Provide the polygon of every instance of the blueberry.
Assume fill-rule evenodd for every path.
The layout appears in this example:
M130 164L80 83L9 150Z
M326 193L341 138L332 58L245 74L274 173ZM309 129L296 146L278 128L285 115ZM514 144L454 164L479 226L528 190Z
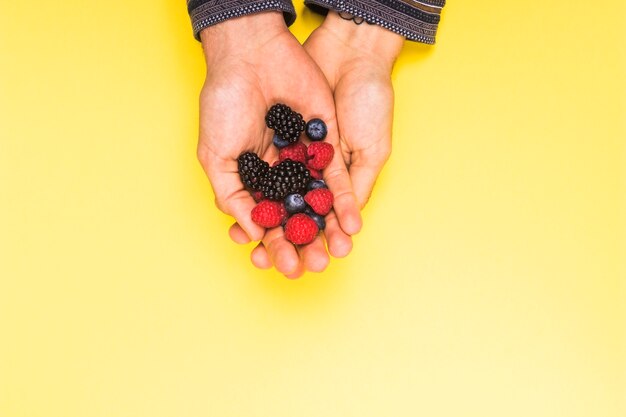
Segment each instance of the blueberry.
M317 225L319 230L324 230L326 225L326 223L324 217L318 214L311 210L307 210L306 213L316 224Z
M324 140L327 134L327 128L326 124L322 120L318 118L314 118L309 121L306 125L306 133L308 137L311 141L320 141Z
M273 142L276 147L280 149L285 147L289 145L291 143L288 141L283 139L276 134L274 134L273 138Z
M303 212L308 207L302 195L295 193L294 194L290 194L285 198L284 203L286 211L290 214L293 214Z
M307 185L308 190L311 190L321 188L328 188L324 180L313 180Z

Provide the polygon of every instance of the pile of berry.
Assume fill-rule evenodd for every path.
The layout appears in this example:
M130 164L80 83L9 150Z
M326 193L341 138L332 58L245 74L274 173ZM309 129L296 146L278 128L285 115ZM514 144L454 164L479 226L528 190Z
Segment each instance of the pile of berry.
M325 216L331 211L334 199L332 193L322 179L322 170L327 167L334 155L333 145L323 141L327 134L327 126L322 120L315 118L305 123L301 115L284 104L275 104L269 110L265 118L266 124L274 133L273 143L279 150L279 159L271 166L252 152L245 152L238 157L238 169L242 181L258 203L251 212L252 221L267 229L283 225L286 239L295 244L302 245L312 242L320 231L325 228ZM311 142L308 146L299 140L303 130Z

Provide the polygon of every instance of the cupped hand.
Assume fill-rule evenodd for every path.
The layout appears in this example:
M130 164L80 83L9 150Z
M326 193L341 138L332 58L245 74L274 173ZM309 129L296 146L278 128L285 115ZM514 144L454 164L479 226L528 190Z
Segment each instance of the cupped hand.
M230 231L231 238L239 243L261 241L251 254L252 262L261 269L273 266L288 277L297 277L307 270L320 271L328 266L329 258L323 236L318 236L312 244L297 248L286 240L281 227L266 230L252 222L250 213L256 203L240 181L236 159L243 152L251 150L270 163L278 159L278 150L272 143L272 133L265 125L265 115L270 106L281 101L302 114L306 120L317 116L327 122L329 134L326 140L339 149L339 138L332 94L322 72L286 27L281 12L264 12L225 21L202 31L201 37L207 65L207 75L200 97L200 128L198 148L198 158L213 187L217 207L237 220ZM325 180L335 196L334 213L328 216L325 234L330 254L334 256L345 256L352 249L351 235L358 232L361 226L360 214L347 170L339 151L324 172Z
M304 44L304 48L315 61L326 76L334 95L342 155L349 172L355 193L360 206L365 206L373 189L376 180L391 152L391 141L394 95L391 77L394 62L401 50L404 38L381 27L365 23L357 25L352 21L342 19L336 12L329 12L323 24L313 32Z

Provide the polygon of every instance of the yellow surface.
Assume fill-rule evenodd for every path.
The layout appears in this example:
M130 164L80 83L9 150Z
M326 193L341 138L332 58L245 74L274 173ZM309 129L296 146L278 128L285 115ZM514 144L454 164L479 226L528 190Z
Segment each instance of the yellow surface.
M201 416L219 417L540 416L626 416L626 298L625 281L626 3L616 0L595 4L562 0L534 4L483 0L450 2L444 13L436 47L407 44L393 77L397 93L394 152L364 213L365 225L349 258L334 261L327 272L290 282L274 272L256 271L247 260L250 248L231 244L226 232L231 220L217 211L208 182L195 158L197 96L205 72L200 47L192 38L183 1L0 1L0 417ZM292 31L302 40L321 20L297 4L301 16Z

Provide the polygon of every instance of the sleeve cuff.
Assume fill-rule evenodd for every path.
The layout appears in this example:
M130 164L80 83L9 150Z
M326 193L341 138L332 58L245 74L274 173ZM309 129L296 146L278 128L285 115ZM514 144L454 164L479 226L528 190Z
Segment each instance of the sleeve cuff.
M435 44L435 37L439 22L441 10L445 4L445 0L350 0L305 0L305 4L314 11L326 14L328 9L349 14L363 18L367 22L376 24L403 36L408 40L431 44Z
M228 0L224 1L206 0L187 0L187 6L188 12L191 19L194 37L200 41L199 33L205 28L216 24L228 19L265 11L282 11L287 25L291 25L295 21L296 13L291 0Z

